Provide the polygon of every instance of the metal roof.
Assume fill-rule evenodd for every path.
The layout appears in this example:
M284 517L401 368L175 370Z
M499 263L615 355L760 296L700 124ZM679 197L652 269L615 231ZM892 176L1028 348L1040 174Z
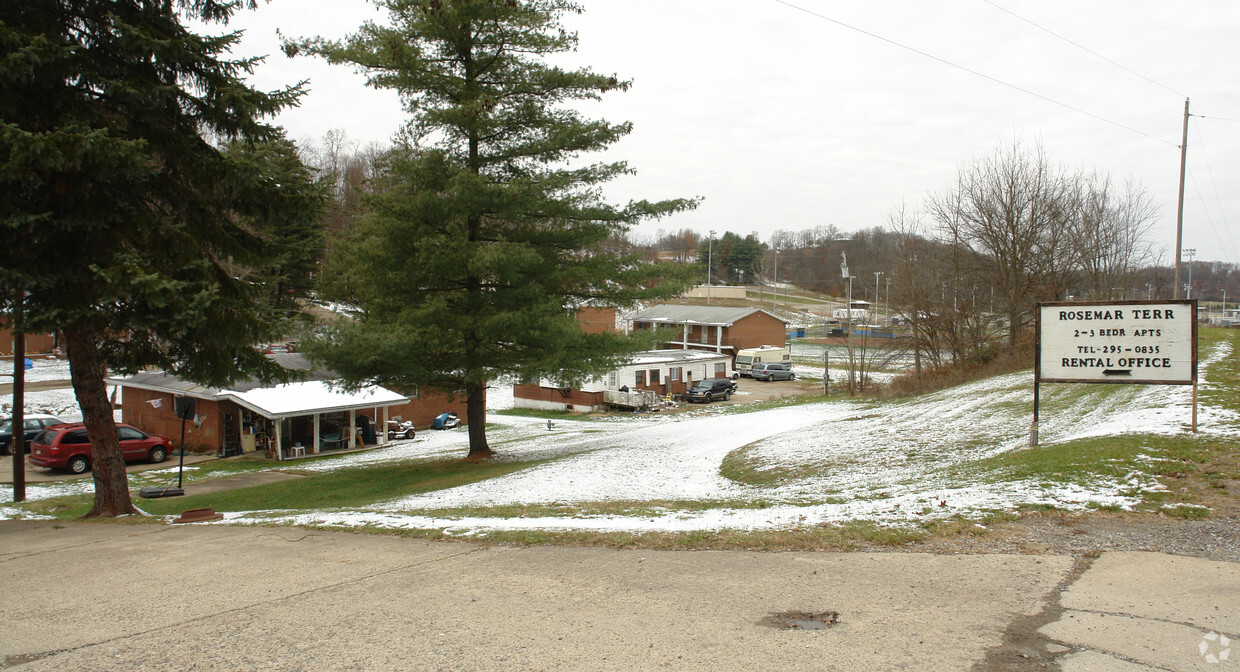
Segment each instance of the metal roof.
M699 324L711 326L729 326L745 318L758 313L764 313L782 322L786 321L761 308L664 304L650 307L633 315L630 321L672 324Z
M296 353L274 353L267 356L287 369L303 372L300 380L282 384L264 384L253 378L238 382L227 388L209 387L186 381L162 371L141 373L126 377L111 377L104 379L111 384L214 401L233 401L268 418L277 418L360 408L367 408L405 403L409 398L379 386L365 386L355 392L349 392L331 385L339 377L329 371L314 368L304 356Z
M659 364L688 363L698 361L705 361L721 359L730 359L730 355L725 353L711 352L702 350L680 349L666 349L638 352L633 354L629 360L623 366Z

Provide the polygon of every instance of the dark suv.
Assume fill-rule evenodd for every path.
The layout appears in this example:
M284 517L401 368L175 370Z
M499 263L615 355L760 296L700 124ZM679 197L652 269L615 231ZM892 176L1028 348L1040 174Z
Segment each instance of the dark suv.
M24 428L24 444L25 452L29 453L31 443L38 434L48 427L65 423L60 419L50 415L40 414L27 414L24 418L23 424ZM13 455L12 435L12 419L7 419L0 423L0 454L7 455Z
M711 378L699 381L686 392L686 399L691 402L703 402L707 403L719 399L728 400L736 387L736 383L726 378Z
M795 375L792 371L789 363L762 363L753 365L750 375L755 379L768 381L777 380L791 380L795 379Z
M81 423L57 425L45 430L34 439L28 459L33 466L46 468L65 469L76 474L83 473L89 469L93 458L92 449L85 426ZM129 425L118 422L116 426L117 436L124 460L128 462L144 460L153 463L163 462L173 448L169 439L153 434L148 434Z

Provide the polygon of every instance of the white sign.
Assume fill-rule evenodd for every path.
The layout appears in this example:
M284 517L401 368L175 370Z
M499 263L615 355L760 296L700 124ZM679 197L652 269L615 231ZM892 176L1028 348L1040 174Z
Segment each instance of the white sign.
M1037 379L1044 382L1087 382L1165 384L1194 384L1196 380L1196 303L1188 300L1156 302L1070 303L1039 304L1038 324Z

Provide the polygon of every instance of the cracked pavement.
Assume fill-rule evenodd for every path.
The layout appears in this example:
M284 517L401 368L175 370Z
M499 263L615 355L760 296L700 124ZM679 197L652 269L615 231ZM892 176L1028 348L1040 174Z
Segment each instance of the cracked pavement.
M0 667L27 670L725 670L964 670L968 669L1161 670L1226 669L1240 660L1219 659L1223 638L1203 639L1211 631L1233 639L1240 623L1240 565L1152 553L1106 553L1094 558L1061 555L671 551L491 546L288 528L100 524L0 521ZM772 613L838 611L839 622L822 631L771 628Z

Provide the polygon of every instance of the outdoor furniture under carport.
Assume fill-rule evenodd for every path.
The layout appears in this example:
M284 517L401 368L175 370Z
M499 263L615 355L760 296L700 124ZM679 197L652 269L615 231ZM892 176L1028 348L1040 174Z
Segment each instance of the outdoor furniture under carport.
M311 418L312 429L308 443L312 453L319 453L325 449L354 448L356 434L336 428L325 431L322 426L324 415L347 413L347 427L356 427L357 413L362 410L382 411L382 424L386 426L389 406L407 403L409 398L378 386L367 387L355 392L348 392L325 381L300 381L235 393L229 395L237 404L274 422L276 459L284 459L287 448L284 424L296 418ZM386 433L382 439L386 444Z

